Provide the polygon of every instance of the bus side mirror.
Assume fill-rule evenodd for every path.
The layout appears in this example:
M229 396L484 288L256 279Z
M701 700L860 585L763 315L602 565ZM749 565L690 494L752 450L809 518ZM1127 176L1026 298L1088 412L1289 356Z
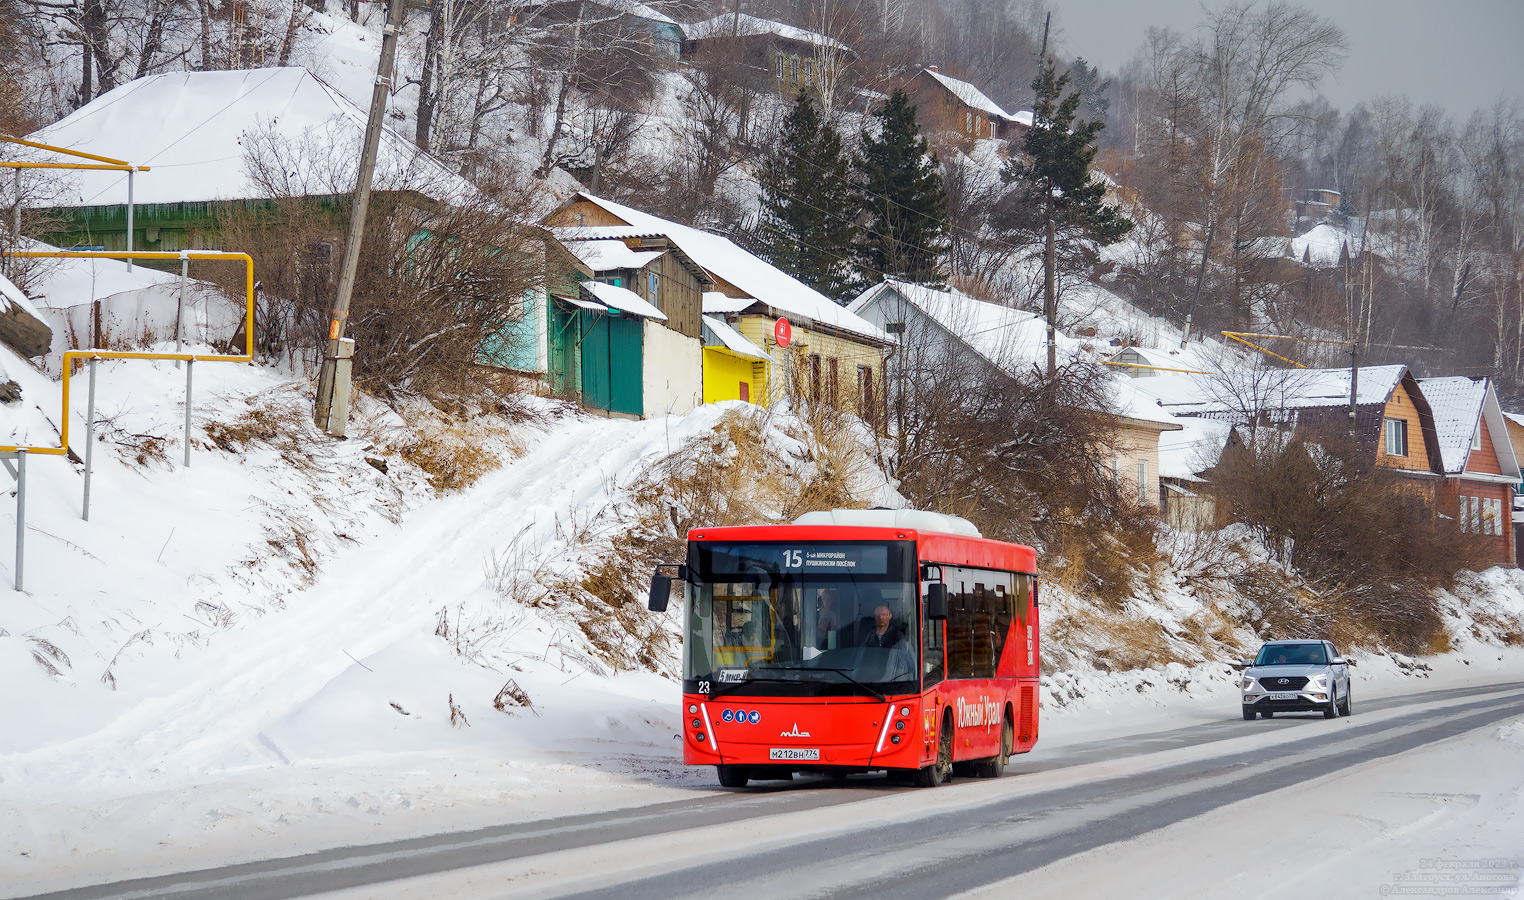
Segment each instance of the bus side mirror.
M945 583L937 582L927 585L926 606L928 620L945 620L948 616L948 591Z
M672 586L672 577L658 573L653 574L648 603L648 610L655 612L663 612L667 610Z

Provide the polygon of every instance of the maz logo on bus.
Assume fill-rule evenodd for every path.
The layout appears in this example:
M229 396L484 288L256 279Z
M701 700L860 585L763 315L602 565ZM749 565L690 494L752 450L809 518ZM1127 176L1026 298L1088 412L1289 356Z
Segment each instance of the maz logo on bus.
M962 697L958 698L955 705L958 728L977 727L992 728L1000 719L998 712L998 703L991 700L986 696L981 695L977 702L967 703Z

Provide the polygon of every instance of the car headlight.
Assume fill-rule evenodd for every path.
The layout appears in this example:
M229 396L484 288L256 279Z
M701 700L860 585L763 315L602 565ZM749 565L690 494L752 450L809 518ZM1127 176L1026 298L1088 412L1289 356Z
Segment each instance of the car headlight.
M1244 675L1241 680L1241 686L1242 690L1247 691L1255 690L1258 686L1257 680L1253 676Z
M1310 682L1310 686L1317 689L1322 690L1326 689L1328 676L1325 674L1318 674L1311 677Z

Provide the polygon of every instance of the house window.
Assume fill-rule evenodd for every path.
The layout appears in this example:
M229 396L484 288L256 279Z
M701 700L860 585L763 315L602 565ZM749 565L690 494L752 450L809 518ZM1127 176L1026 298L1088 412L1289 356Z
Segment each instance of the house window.
M973 121L971 113L965 111L965 132L973 132Z
M811 383L810 398L812 402L819 403L822 395L822 361L819 354L811 354L809 358Z
M1482 439L1481 424L1479 419L1474 430L1471 442L1471 450L1482 450Z
M839 406L839 370L838 359L834 357L829 360L827 376L827 401L834 408Z
M1149 502L1148 481L1148 464L1146 460L1138 460L1137 465L1138 493L1138 501L1145 504Z
M1112 477L1115 483L1120 484L1121 480L1120 467L1120 457L1113 457L1111 461Z
M658 298L658 274L653 272L648 274L648 299L655 303Z
M1408 456L1407 424L1406 420L1386 418L1385 423L1385 453L1390 456L1404 457Z
M799 59L797 55L790 55L789 60L789 81L798 82L799 63Z
M780 52L775 59L775 77L779 80L783 80L785 76L785 56Z

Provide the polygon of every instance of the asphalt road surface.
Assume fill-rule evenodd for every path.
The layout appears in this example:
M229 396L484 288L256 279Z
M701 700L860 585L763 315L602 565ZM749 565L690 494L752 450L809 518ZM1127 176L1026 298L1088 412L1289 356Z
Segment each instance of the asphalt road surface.
M1247 799L1524 715L1524 682L1426 692L1364 703L1357 697L1354 718L1282 715L1271 721L1244 722L1237 715L1209 724L1075 745L1045 756L1016 757L999 780L961 779L939 789L919 790L866 775L841 784L803 779L657 805L441 835L36 895L39 900L105 900L109 898L217 898L221 900L274 900L330 894L337 898L405 897L496 898L519 897L677 900L731 893L752 899L814 897L887 899L949 897Z

